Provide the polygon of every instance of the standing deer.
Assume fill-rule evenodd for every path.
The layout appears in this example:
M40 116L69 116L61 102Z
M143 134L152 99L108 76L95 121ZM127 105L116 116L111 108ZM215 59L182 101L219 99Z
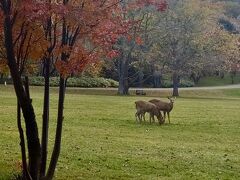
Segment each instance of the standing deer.
M156 105L159 111L163 111L164 115L164 121L165 123L166 114L166 112L168 116L168 120L170 124L170 116L169 114L173 108L174 100L172 98L168 97L169 101L170 101L169 103L162 101L158 99L153 99L148 102L150 102Z
M154 115L158 117L157 118L159 122L159 124L162 124L163 122L163 118L160 111L158 110L156 105L150 102L143 101L139 100L141 101L136 101L135 103L137 111L135 115L136 119L136 122L138 117L139 122L141 122L143 117L144 121L145 121L145 114L147 111L150 115L150 123L153 121L151 121L152 119L155 123L154 116Z

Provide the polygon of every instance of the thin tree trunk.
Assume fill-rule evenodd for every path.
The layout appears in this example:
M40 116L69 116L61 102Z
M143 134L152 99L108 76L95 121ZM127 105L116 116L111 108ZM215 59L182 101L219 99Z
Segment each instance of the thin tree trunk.
M162 85L162 79L161 81L162 77L160 72L154 72L153 75L153 84L154 88L160 88Z
M231 84L234 84L234 78L231 74Z
M28 76L25 76L25 79L24 84L25 90L27 97L30 101L31 103L32 101L30 98L29 83L29 81ZM21 110L20 112L21 108L19 102L18 103L18 109L19 107L18 111L19 115L18 113L19 119L19 123L21 129ZM26 161L25 145L24 138L24 134L22 135L23 137L23 143L24 151L23 149L24 153L23 152L22 157L24 160L25 161ZM32 180L31 175L29 173L28 169L26 169L26 179L28 180ZM27 163L25 162L24 163L27 165Z
M40 175L41 177L45 176L47 159L47 155L48 139L49 120L49 78L50 62L50 58L45 58L44 63L44 70L45 68L44 76L45 80L44 91L44 100L43 113L42 130L42 137L41 146L42 144L41 151L41 160Z
M61 148L62 128L63 122L64 116L63 118L64 101L66 85L66 81L62 76L60 73L59 92L58 107L57 126L56 130L55 141L51 158L49 166L46 177L44 177L48 180L50 180L53 178L57 163L60 153ZM69 44L68 43L68 38L67 27L66 23L65 18L63 18L62 31L62 46ZM63 52L62 51L61 57L61 61L65 61L66 62L68 58L68 55ZM66 5L68 1L68 0L63 0L63 4Z
M5 46L7 57L8 64L12 78L16 94L17 97L21 107L25 121L26 127L26 131L28 147L29 159L29 169L32 179L37 180L38 178L39 167L40 161L40 145L38 135L38 130L37 123L36 123L34 110L30 100L27 96L25 91L24 90L22 81L19 73L18 70L15 58L14 51L12 33L12 26L11 15L10 10L11 12L11 7L10 2L5 1L2 5L4 10L5 17L4 18L4 28Z
M179 90L178 92L179 83L180 79L178 78L180 78L178 74L175 72L173 74L173 92L172 96L179 96Z
M19 102L17 102L17 122L18 128L20 139L21 154L22 158L22 162L23 176L24 179L31 180L31 179L30 175L28 171L27 164L26 152L25 145L24 132L21 125L21 108Z
M50 163L46 177L46 179L52 179L54 174L58 159L60 153L61 143L62 132L63 116L63 111L64 107L63 106L64 102L65 90L65 79L61 77L60 76L59 94L58 109L57 126L55 138L54 148L52 154Z
M47 158L48 140L49 119L49 97L50 99L49 91L50 83L49 85L50 71L51 65L53 57L52 52L55 47L57 38L55 33L55 29L53 23L51 15L47 20L46 23L46 27L44 28L46 41L47 40L49 42L49 46L47 49L47 53L48 55L44 57L44 60L42 64L42 73L44 77L45 81L44 90L44 103L43 110L42 135L42 139L41 146L42 144L41 153L41 162L40 173L40 177L44 177L46 173ZM48 0L48 3L51 4L51 0Z
M29 81L28 76L25 76L25 78L24 85L27 98L30 100L31 103L32 101L30 97L29 85Z
M139 70L138 77L138 87L141 88L143 87L143 84L144 74L142 70Z
M234 84L234 78L236 75L236 71L231 71L230 74L231 79L231 83Z

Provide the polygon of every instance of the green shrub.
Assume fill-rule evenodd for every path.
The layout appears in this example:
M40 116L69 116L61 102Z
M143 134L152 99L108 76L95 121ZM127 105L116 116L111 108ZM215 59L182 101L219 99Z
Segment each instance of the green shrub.
M182 79L180 82L179 86L182 87L191 87L195 86L194 82L189 80Z
M119 83L117 81L100 77L95 78L89 77L72 77L67 79L67 86L70 87L84 87L88 88L101 87L118 87ZM29 84L35 86L43 86L44 84L44 77L38 76L34 77L29 77ZM194 85L195 84L191 81L183 79L181 79L179 86L180 87L193 87ZM164 79L162 83L162 87L165 88L170 88L173 86L172 81L168 79ZM51 77L50 80L50 86L58 86L59 84L59 77ZM12 84L11 79L7 79L7 83L10 84ZM3 79L0 83L4 83L4 81Z
M179 87L193 87L195 85L194 82L193 82L189 80L181 79L179 85ZM162 87L165 88L169 88L173 87L173 85L172 81L168 80L164 80L162 83Z
M30 77L29 79L29 83L30 85L39 86L43 86L44 84L44 78L40 76L36 76L38 77Z
M89 88L98 87L118 87L118 82L111 79L99 78L81 77L80 78L72 77L73 78L68 78L67 82L67 86L70 87L85 87ZM39 86L43 86L44 84L44 78L39 76L35 77L30 77L29 79L29 83L30 85ZM59 77L51 77L50 80L50 86L58 86L59 84Z
M164 88L168 88L172 87L172 81L168 80L164 80L162 83L162 87Z

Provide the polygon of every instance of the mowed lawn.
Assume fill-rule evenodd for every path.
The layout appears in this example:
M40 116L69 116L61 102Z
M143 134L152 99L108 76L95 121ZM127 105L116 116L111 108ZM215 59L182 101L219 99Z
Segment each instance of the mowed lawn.
M187 97L189 98L180 97L175 102L173 111L171 114L171 124L167 123L161 126L154 124L150 125L149 123L141 124L136 123L134 115L135 111L134 101L141 99L150 101L151 97L141 97L131 96L127 97L100 95L82 95L77 91L67 91L65 102L64 125L63 130L62 148L56 172L56 179L143 179L240 179L240 173L240 90L226 90L219 95L213 98ZM0 85L0 179L9 179L20 170L20 154L19 137L16 122L16 98L11 86L5 87ZM55 131L57 106L57 90L52 88L51 93L50 128L50 139L49 141L51 148L53 143ZM39 126L41 126L43 88L37 87L33 87L31 92ZM162 99L167 101L166 97Z

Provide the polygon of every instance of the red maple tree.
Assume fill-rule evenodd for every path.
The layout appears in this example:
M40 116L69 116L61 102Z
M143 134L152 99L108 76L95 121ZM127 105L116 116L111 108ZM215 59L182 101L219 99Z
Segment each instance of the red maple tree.
M116 15L119 5L119 1L71 1L65 0L59 3L49 1L45 2L27 1L18 1L4 0L0 2L0 20L1 42L7 63L11 73L16 94L25 119L29 161L28 167L23 167L23 177L27 179L37 179L41 178L52 179L60 151L61 136L63 116L63 108L66 82L66 78L73 73L82 71L88 63L94 63L100 58L106 55L110 57L117 55L117 51L112 51L111 47L116 41L119 35L123 35L127 30L120 18ZM40 160L41 154L37 123L36 124L34 109L32 105L27 85L24 88L21 76L24 69L28 69L25 63L31 59L36 61L43 60L45 67L50 61L54 63L61 77L60 82L58 118L54 148L47 173L45 175L45 169L39 174L40 167L46 162ZM47 97L45 102L49 101L49 90L44 92ZM48 120L49 104L46 104L47 115L45 116ZM22 141L21 145L24 150L25 146ZM49 78L49 73L45 78L45 80ZM26 157L23 158L26 166ZM47 84L47 89L49 89L49 84ZM47 123L45 128L49 128ZM20 136L23 141L24 136ZM23 150L23 156L26 156Z

